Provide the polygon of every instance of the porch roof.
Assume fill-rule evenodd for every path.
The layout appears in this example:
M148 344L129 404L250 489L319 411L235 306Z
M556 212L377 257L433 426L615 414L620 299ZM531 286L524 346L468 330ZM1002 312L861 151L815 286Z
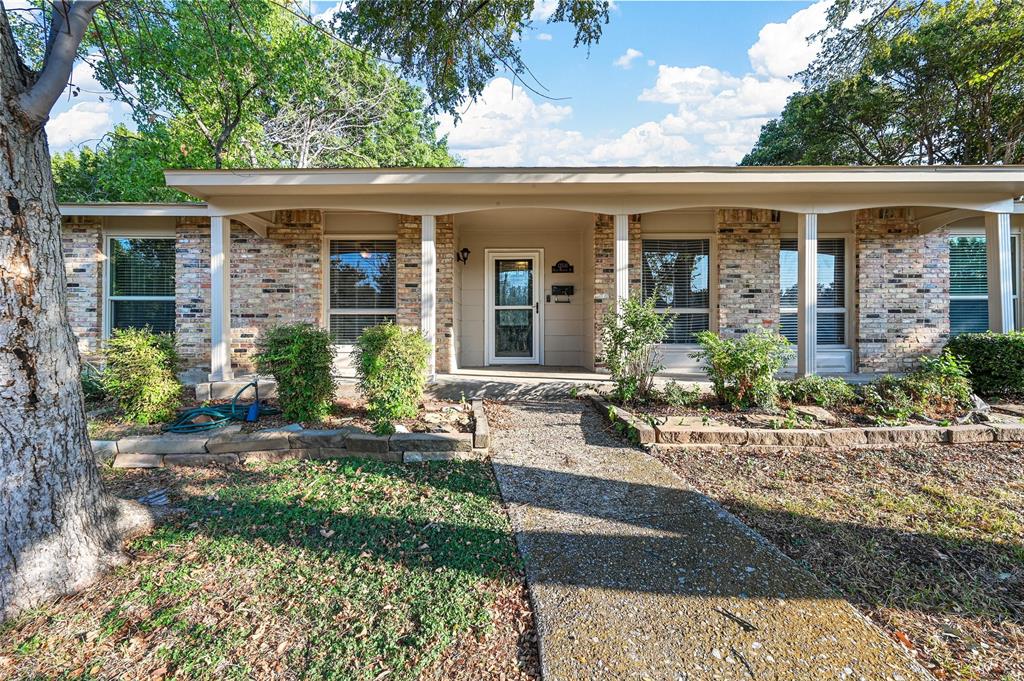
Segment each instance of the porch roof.
M433 215L509 207L535 207L619 214L702 207L740 207L763 208L802 213L828 213L874 207L917 206L997 212L1014 212L1014 198L1024 196L1024 166L936 166L928 167L632 167L327 169L165 170L167 184L206 201L212 215L233 215L246 212L309 207Z

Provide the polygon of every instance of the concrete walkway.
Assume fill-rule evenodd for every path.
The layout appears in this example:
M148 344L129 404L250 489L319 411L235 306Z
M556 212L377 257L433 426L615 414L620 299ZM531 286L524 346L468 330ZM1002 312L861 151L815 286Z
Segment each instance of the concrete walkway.
M526 567L536 613L544 680L617 678L640 679L931 679L893 642L840 599L712 501L695 492L657 460L607 434L605 422L586 403L567 401L498 404L492 412L492 456L501 491L508 505Z

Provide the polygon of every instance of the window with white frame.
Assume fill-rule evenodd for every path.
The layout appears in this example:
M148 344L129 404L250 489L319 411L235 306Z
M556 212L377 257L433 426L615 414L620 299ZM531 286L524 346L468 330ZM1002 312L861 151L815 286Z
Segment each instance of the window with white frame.
M955 336L962 333L983 332L989 330L989 292L986 237L981 234L954 234L949 238L950 254L950 333ZM1014 234L1011 238L1011 261L1014 328L1018 328L1019 310L1019 238Z
M672 323L663 342L670 344L694 344L696 332L710 329L710 240L706 238L690 238L686 239L644 239L642 243L642 291L645 301L654 295L658 311L672 314Z
M846 346L847 313L846 288L846 238L825 238L818 240L817 269L817 345L822 346ZM798 244L796 239L782 239L780 245L780 333L793 343L797 343L798 269Z
M334 342L338 344L353 344L365 328L396 321L396 241L392 239L363 239L359 240L330 239L329 246L328 305L328 328Z
M153 331L174 333L175 327L175 238L163 238L109 237L107 243L107 309L108 331L125 328L137 328L150 327Z

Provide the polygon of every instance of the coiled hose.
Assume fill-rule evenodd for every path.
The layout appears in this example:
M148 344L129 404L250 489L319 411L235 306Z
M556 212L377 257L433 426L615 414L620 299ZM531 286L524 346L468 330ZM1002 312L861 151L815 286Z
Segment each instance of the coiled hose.
M258 381L254 380L238 389L230 403L192 408L184 411L171 423L165 424L162 428L163 432L182 433L192 433L212 430L223 426L232 421L255 421L262 415L273 415L281 413L279 409L267 406L259 401ZM251 387L255 392L255 401L245 404L239 404L239 397ZM199 421L195 420L201 417L209 417Z

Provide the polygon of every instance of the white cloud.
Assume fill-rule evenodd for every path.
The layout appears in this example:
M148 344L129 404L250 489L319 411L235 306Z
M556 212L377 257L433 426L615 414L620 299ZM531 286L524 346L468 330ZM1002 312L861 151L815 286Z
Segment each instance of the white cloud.
M553 41L553 36L549 33L540 33L535 37L539 41Z
M794 13L786 22L766 25L748 51L750 71L736 75L711 65L659 65L651 58L647 65L658 66L655 80L638 94L638 101L669 106L672 110L659 118L631 126L627 131L589 134L563 127L572 117L572 107L534 100L528 91L504 78L496 78L488 85L479 101L471 105L457 127L449 116L441 119L441 133L449 133L449 147L471 165L735 165L756 141L762 125L780 113L788 97L800 88L790 76L808 66L819 46L807 44L806 37L823 28L828 0L823 1ZM613 63L619 68L629 68L643 54L631 47Z
M624 69L629 69L632 67L633 61L644 55L642 52L631 47L626 50L626 52L617 58L614 62L614 66Z
M53 117L46 125L48 139L51 149L60 150L87 141L97 139L113 127L113 106L107 102L94 102L84 101L76 104L68 110Z
M553 15L558 6L559 0L539 0L535 3L531 18L534 21L545 21Z
M795 13L784 23L769 23L762 28L757 42L749 48L748 55L755 72L759 75L780 78L791 76L805 69L812 61L820 48L820 40L807 41L809 37L824 28L826 24L826 14L832 0L822 0Z

